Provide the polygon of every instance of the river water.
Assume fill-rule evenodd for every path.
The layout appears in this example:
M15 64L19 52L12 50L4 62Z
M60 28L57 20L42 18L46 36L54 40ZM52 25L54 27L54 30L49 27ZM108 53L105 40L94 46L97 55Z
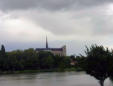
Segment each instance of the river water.
M16 74L4 75L0 75L0 86L100 86L97 80L94 78L90 76L85 74L86 73L80 72L67 72L63 73L42 73L26 74ZM108 79L106 79L105 84L105 86L113 86L112 82Z

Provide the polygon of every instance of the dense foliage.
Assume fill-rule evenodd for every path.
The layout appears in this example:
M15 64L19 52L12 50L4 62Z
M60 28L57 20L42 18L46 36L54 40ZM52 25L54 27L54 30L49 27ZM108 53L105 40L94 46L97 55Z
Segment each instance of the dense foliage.
M5 48L2 44L0 52L0 71L10 71L25 70L57 70L55 69L64 70L65 68L69 68L70 66L70 59L69 57L59 56L54 56L52 53L48 52L41 52L37 53L34 49L29 49L22 51L23 50L18 50L10 52L5 52Z
M81 63L83 69L85 69L83 70L87 72L85 73L92 75L90 76L94 76L97 80L99 80L100 85L103 86L104 86L104 80L109 77L113 76L113 54L112 52L107 49L109 48L105 48L102 46L92 45L90 48L86 47L86 52L85 50L86 56L81 56L86 58L84 59L86 60L81 60L84 61L85 64L82 65Z

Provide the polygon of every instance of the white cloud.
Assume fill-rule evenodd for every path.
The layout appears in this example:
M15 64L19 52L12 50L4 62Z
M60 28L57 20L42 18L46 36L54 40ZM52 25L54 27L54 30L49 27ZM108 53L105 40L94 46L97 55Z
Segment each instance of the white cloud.
M9 41L17 41L22 42L31 41L35 41L40 40L40 36L45 35L45 33L49 33L49 34L51 33L44 30L39 26L33 23L26 19L22 18L14 18L10 17L10 15L8 16L4 16L6 17L2 16L4 17L0 19L0 23L1 21L0 25L1 29L0 28L1 38L2 40L7 39Z
M75 10L73 9L69 10L62 10L52 11L45 9L33 8L35 9L26 9L28 10L23 9L6 11L0 11L0 39L4 44L4 40L9 42L25 44L24 43L30 44L28 45L35 43L40 42L40 45L43 42L45 42L45 37L47 34L50 43L52 43L53 40L55 44L57 40L57 46L65 44L67 44L69 50L67 51L70 53L76 53L80 52L82 47L85 45L89 45L93 43L102 44L108 46L112 46L113 42L112 40L113 26L112 27L113 22L113 18L112 14L113 8L112 4L105 4L101 5L98 5L98 6L85 9L81 9ZM60 41L62 41L62 42L60 45Z

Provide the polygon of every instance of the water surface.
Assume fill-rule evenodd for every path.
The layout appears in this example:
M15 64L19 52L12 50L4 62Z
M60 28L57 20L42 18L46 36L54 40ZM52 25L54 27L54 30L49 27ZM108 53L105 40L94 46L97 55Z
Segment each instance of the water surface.
M27 74L16 74L4 75L0 75L0 86L99 86L99 85L98 81L94 78L90 76L85 74L86 73L80 72L66 72L64 73L43 73ZM112 86L112 84L110 80L108 78L105 82L105 86Z

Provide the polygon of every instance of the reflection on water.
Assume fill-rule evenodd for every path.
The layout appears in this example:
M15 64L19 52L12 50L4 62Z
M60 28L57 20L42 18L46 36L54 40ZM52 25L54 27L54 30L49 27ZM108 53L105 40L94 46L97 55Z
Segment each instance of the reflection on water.
M5 75L1 75L0 78L0 86L99 86L98 81L94 78L90 76L85 74L86 73L79 72L81 73L71 72L67 72L65 73L46 73L30 74L19 74ZM105 86L112 86L112 84L108 78L105 82Z

